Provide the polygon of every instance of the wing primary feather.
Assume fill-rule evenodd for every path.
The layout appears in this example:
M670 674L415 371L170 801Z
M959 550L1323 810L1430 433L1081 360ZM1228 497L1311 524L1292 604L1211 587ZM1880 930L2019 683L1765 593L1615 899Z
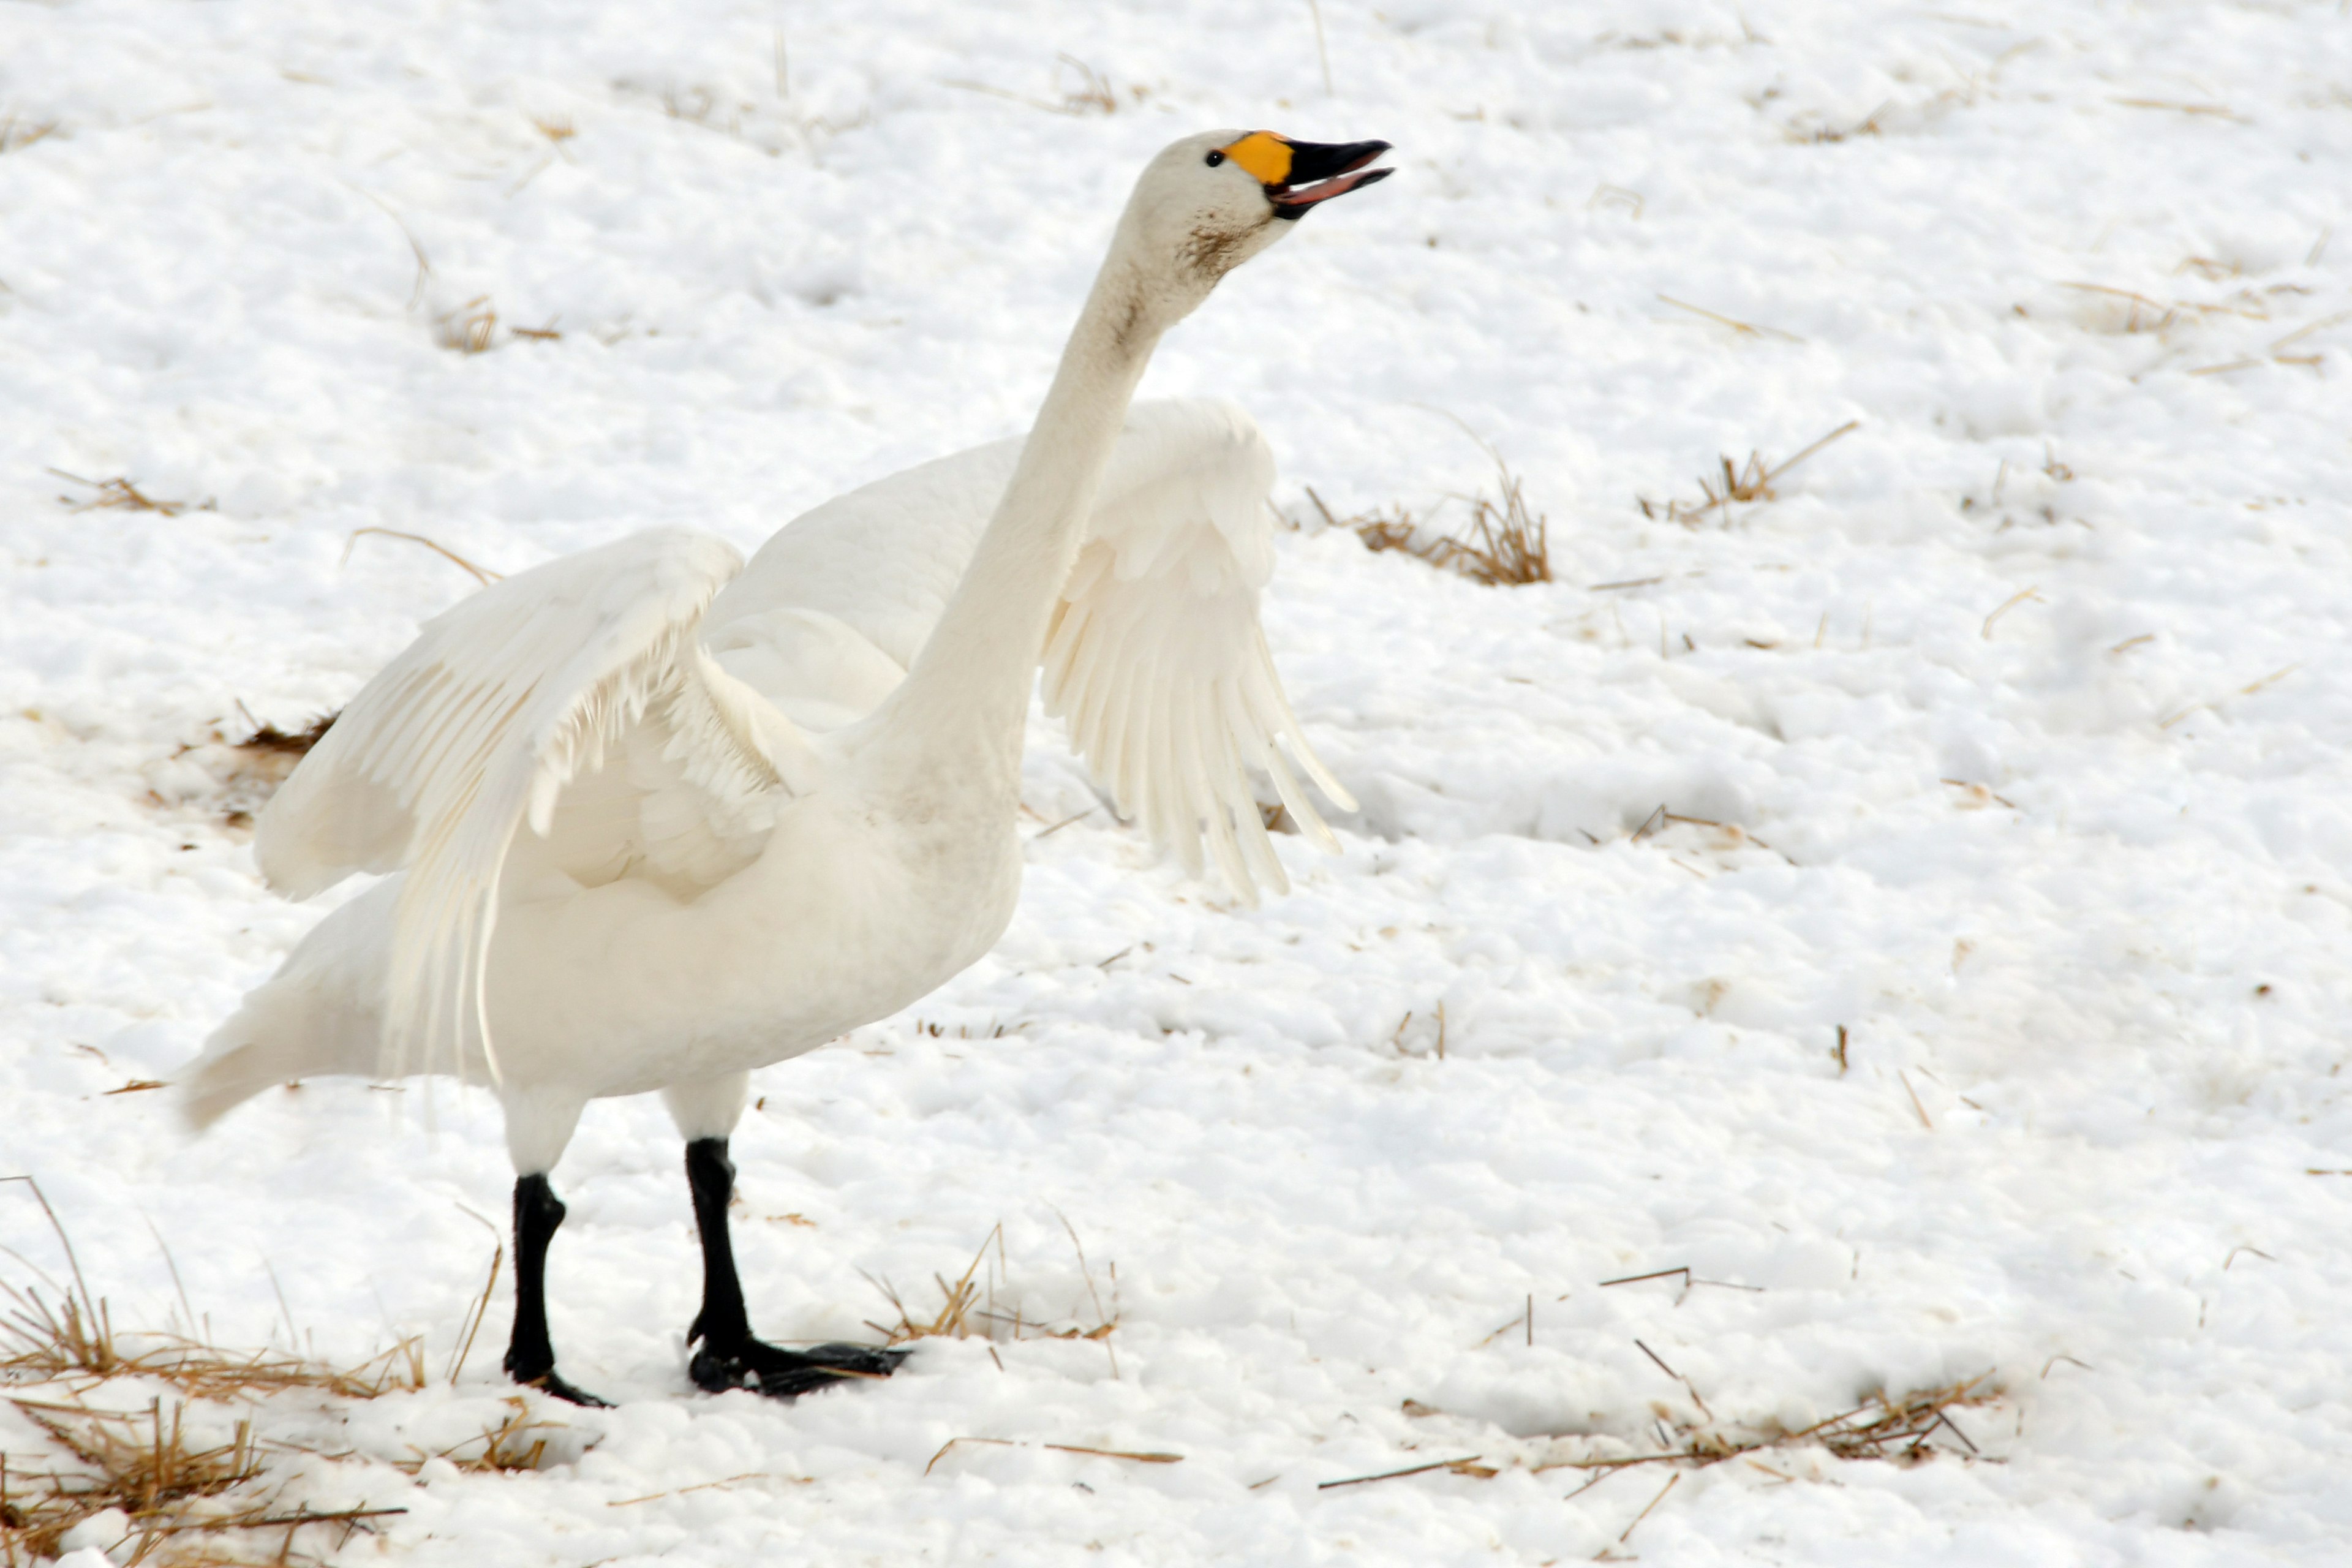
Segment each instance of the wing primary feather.
M1076 655L1081 668L1082 688L1077 704L1072 710L1073 733L1078 737L1089 762L1118 795L1118 766L1112 756L1137 719L1134 701L1139 679L1147 679L1150 662L1149 647L1130 620L1126 622L1089 614L1087 641ZM1136 803L1122 796L1122 807L1133 815Z
M1267 772L1286 808L1319 847L1334 852L1339 847L1335 837L1315 812L1304 788L1290 769L1278 748L1269 748L1267 754Z
M1245 784L1216 709L1216 689L1213 684L1205 691L1194 691L1189 702L1189 721L1196 735L1211 792L1204 801L1211 849L1230 889L1245 903L1254 907L1260 901L1255 881L1245 864L1237 837L1254 821L1264 830L1254 803L1246 796Z
M1253 809L1249 821L1244 823L1241 837L1242 847L1259 882L1279 896L1290 890L1289 879L1274 847L1262 816Z
M1200 727L1202 763L1209 773L1209 787L1216 791L1216 799L1209 803L1209 820L1219 842L1233 854L1233 863L1225 866L1225 877L1252 906L1258 902L1258 880L1242 854L1242 839L1247 838L1251 823L1266 826L1258 812L1258 803L1249 795L1249 773L1244 773L1226 726L1222 676L1195 692L1195 724Z
M1199 877L1202 868L1197 836L1179 834L1179 808L1182 792L1176 757L1173 728L1162 710L1150 725L1150 766L1148 770L1151 805L1149 832L1165 849L1178 852L1188 876Z
M1282 730L1302 767L1327 798L1341 811L1358 810L1358 802L1328 772L1305 738L1304 732L1274 668L1271 654L1261 631L1257 638L1259 661L1266 678L1266 687L1280 717Z
M1337 850L1337 841L1287 770L1282 766L1279 754L1251 711L1243 689L1249 678L1247 673L1221 684L1220 694L1224 709L1225 731L1240 752L1240 762L1270 776L1284 808L1318 847ZM1244 836L1244 844L1260 847L1274 864L1280 891L1288 890L1287 874L1281 870L1260 816L1258 833Z
M1203 837L1209 837L1208 849L1214 853L1213 817L1218 808L1217 794L1208 777L1202 745L1203 725L1198 713L1197 691L1188 687L1174 694L1173 710L1168 716L1180 772L1181 813L1179 833L1192 849L1187 858L1188 871L1199 875Z
M1265 767L1288 811L1312 842L1328 852L1338 853L1340 846L1286 763L1281 744L1283 718L1286 711L1265 667L1252 671L1244 700L1259 732L1265 737Z
M1265 816L1251 787L1248 735L1234 730L1228 721L1216 731L1223 745L1230 782L1230 801L1241 849L1254 879L1278 897L1291 890L1288 877L1273 847ZM1221 679L1217 689L1218 707L1230 713L1232 679Z
M1146 823L1156 787L1151 775L1155 715L1150 697L1158 658L1157 648L1148 645L1117 662L1107 674L1105 698L1094 728L1106 743L1103 756L1092 760L1103 772L1129 820Z

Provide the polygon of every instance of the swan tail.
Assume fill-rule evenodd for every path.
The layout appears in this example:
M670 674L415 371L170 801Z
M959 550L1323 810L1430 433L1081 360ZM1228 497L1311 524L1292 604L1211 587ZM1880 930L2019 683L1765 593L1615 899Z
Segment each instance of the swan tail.
M202 1131L246 1100L275 1085L325 1075L373 1075L378 1069L382 1031L381 963L368 963L368 926L382 922L398 879L394 879L336 911L309 935L272 979L247 994L235 1014L208 1038L201 1055L178 1077L173 1091L181 1116L193 1130Z
M179 1112L192 1131L203 1131L238 1104L275 1084L291 1082L321 1070L310 1058L303 1035L278 1026L283 1020L270 1016L285 1012L266 991L253 998L208 1042L205 1053L177 1084Z

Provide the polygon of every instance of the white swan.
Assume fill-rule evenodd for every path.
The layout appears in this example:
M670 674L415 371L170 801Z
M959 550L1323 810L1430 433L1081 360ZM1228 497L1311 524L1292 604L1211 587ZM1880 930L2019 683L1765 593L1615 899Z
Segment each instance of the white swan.
M588 1099L662 1090L681 1132L706 1268L693 1380L784 1395L895 1366L896 1353L841 1345L795 1354L751 1338L727 1233L728 1138L744 1106L750 1069L797 1055L919 999L986 952L1011 920L1022 869L1015 820L1025 710L1042 656L1050 700L1119 801L1197 868L1202 842L1238 891L1283 883L1244 772L1265 767L1299 823L1328 837L1276 749L1281 738L1328 797L1349 805L1297 733L1257 630L1255 595L1272 566L1264 501L1272 463L1245 416L1213 404L1129 406L1156 341L1314 204L1380 179L1381 142L1327 146L1230 131L1183 139L1156 156L1139 180L1029 437L933 463L832 501L785 529L746 568L725 542L681 529L648 531L506 578L442 615L361 691L261 816L257 854L272 886L305 898L357 871L395 873L328 918L207 1042L181 1101L199 1127L269 1084L321 1072L480 1074L497 1084L515 1170L517 1305L506 1370L563 1398L594 1402L556 1374L544 1314L543 1255L564 1211L547 1181Z

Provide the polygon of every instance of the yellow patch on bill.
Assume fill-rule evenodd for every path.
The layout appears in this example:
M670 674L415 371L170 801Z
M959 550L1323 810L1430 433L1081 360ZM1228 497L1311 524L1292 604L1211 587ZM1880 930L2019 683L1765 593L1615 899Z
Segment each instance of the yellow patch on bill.
M1288 183L1292 162L1292 150L1288 143L1269 132L1255 132L1223 149L1227 157L1265 185L1283 185Z

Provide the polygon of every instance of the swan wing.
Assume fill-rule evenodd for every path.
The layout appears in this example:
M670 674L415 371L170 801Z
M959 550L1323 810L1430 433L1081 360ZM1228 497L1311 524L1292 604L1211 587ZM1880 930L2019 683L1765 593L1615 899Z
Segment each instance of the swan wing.
M1258 597L1273 571L1272 453L1246 413L1223 401L1176 400L1136 403L1105 473L1089 531L1043 650L1047 710L1068 720L1074 743L1126 813L1197 875L1211 858L1239 897L1288 886L1251 790L1252 770L1267 773L1293 821L1325 848L1338 846L1297 777L1301 771L1342 810L1355 805L1312 752L1290 708L1259 627ZM869 712L910 668L960 581L1016 465L1024 441L1016 437L932 460L837 497L799 517L767 542L710 608L707 638L722 661L796 717L827 726Z
M1250 783L1254 771L1268 774L1289 817L1322 848L1339 846L1283 752L1342 811L1356 805L1313 752L1285 693L1259 623L1259 597L1274 569L1273 455L1249 416L1227 403L1186 401L1136 405L1080 552L1053 619L1043 658L1045 709L1066 721L1074 744L1128 817L1138 820L1196 877L1211 858L1236 896L1254 903L1260 889L1289 888Z
M688 883L714 880L755 850L782 803L814 784L816 763L805 739L759 694L719 667L696 636L707 605L742 563L731 545L689 530L656 530L552 561L493 584L425 624L415 641L366 685L266 807L257 825L257 858L273 888L305 898L356 872L404 872L388 961L382 1071L459 1070L470 1029L493 1076L498 1072L481 995L483 969L509 848L525 821L542 837L554 831L565 786L604 770L608 750L624 773L633 854Z
M1024 443L1018 437L936 458L833 498L793 519L762 545L712 605L708 620L709 638L731 667L751 646L766 640L796 648L816 626L842 628L878 652L903 679L952 596L1013 474ZM794 657L793 664L826 663Z

